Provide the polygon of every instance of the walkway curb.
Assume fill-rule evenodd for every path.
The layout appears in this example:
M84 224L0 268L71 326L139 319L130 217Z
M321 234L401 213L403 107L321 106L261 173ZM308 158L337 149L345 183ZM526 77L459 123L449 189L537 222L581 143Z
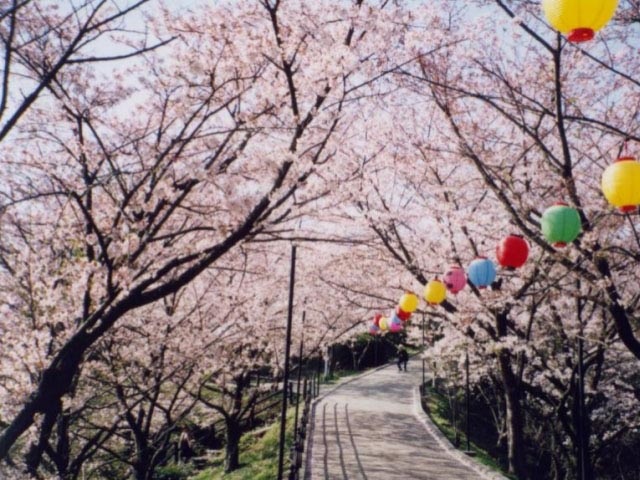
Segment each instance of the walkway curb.
M483 479L490 480L509 480L507 477L483 465L456 448L437 427L430 418L424 411L421 404L420 387L416 386L413 393L413 400L414 414L426 430L449 455L457 461L465 465L479 474Z

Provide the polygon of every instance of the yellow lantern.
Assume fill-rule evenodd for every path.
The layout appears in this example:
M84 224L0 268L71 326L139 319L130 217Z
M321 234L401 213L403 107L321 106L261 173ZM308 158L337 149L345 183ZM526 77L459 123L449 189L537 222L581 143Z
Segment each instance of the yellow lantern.
M640 202L640 163L632 157L622 157L605 169L602 176L601 185L604 196L610 204L618 208L624 213L635 211Z
M441 303L445 300L446 296L446 287L444 283L438 280L430 280L426 285L424 291L424 296L426 301L431 305L437 305Z
M381 317L379 321L379 327L381 331L388 331L389 327L389 321L387 317Z
M418 296L411 292L407 292L402 295L399 302L399 306L402 311L409 313L413 313L417 309L419 301Z
M569 41L575 43L591 40L594 36L595 31L600 30L613 16L617 7L618 0L542 0L542 9L549 23L557 30L566 35Z

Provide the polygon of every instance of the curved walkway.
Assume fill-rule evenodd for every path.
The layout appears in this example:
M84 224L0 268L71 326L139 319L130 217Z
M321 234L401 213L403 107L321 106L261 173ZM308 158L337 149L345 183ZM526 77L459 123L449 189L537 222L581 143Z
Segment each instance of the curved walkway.
M421 410L417 386L420 382L422 373L420 360L411 360L407 372L399 372L396 366L392 365L366 373L344 382L322 394L315 403L313 408L305 474L305 480L452 480L507 479L488 470L452 447Z

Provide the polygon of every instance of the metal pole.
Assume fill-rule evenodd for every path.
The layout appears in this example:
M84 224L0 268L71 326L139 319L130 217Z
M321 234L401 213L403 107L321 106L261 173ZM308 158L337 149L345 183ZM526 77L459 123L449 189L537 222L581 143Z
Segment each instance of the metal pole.
M296 246L293 245L291 251L290 281L289 290L289 298L285 345L284 371L281 415L280 426L279 453L278 472L277 480L283 480L284 455L285 445L286 418L287 406L287 393L289 378L289 364L290 354L291 334L293 307L294 288L295 278Z
M296 438L297 440L298 422L299 405L300 395L302 364L303 345L304 339L303 337L304 333L304 327L305 321L306 311L303 311L302 322L302 330L299 348L298 377L297 378L296 399L295 410L294 433L294 438Z
M578 343L578 408L579 412L578 425L578 440L579 462L579 480L587 480L586 471L586 460L584 440L584 425L583 421L584 409L583 360L583 341L580 336Z
M466 374L466 451L469 452L470 450L470 437L469 439L470 431L470 390L469 369L469 365L468 346L466 352L465 364Z
M374 367L377 367L378 365L378 337L377 335L373 337L374 345Z
M588 449L589 441L586 424L587 415L585 404L584 381L584 347L583 330L582 311L583 305L577 297L577 313L579 325L578 352L578 429L579 480L593 480ZM580 288L580 282L576 285Z
M424 356L425 346L425 314L423 311L422 316L422 353ZM425 393L425 386L426 382L425 369L425 360L423 356L422 361L422 388L423 396Z

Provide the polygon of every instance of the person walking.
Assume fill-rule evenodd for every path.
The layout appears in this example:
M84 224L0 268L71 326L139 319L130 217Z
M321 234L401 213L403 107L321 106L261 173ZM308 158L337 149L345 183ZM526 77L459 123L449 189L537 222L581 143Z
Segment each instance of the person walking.
M407 371L407 363L409 358L408 353L404 346L399 346L398 351L398 357L397 364L399 371L402 371L404 366L404 371Z
M191 446L191 441L188 430L185 428L183 428L179 437L178 444L179 457L178 459L179 463L186 462L192 457L194 452Z

